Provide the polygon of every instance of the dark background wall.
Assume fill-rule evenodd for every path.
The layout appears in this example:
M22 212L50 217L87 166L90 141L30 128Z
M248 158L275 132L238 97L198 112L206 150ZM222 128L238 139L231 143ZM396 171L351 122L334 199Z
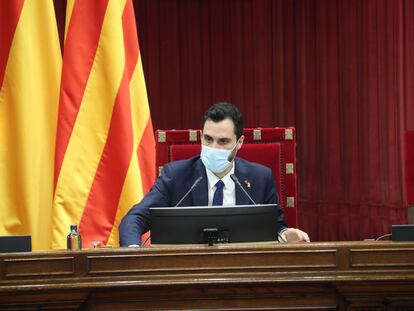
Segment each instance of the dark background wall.
M150 106L154 128L171 129L199 128L202 114L213 103L220 100L232 101L244 112L246 127L296 126L297 142L299 213L300 226L310 233L312 240L350 240L376 237L389 232L392 223L405 223L407 219L402 164L402 134L405 129L414 129L414 1L403 0L183 0L134 0L140 44Z

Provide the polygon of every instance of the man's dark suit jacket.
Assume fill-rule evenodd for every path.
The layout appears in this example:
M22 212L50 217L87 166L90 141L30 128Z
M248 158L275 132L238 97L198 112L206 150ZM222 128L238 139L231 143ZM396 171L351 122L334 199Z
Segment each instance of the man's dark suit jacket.
M162 174L156 181L149 193L143 198L141 202L133 206L123 219L119 227L120 241L120 246L128 246L134 244L140 245L141 235L150 229L149 207L166 207L175 206L190 188L198 177L203 176L203 179L193 190L180 204L180 206L204 206L208 205L208 182L205 168L199 156L188 159L172 162L164 166ZM257 204L278 204L277 187L271 170L265 166L247 161L237 157L235 159L235 174L250 195ZM252 203L243 192L236 184L236 205L247 205ZM284 221L283 211L281 209L279 219L279 232L287 226ZM250 187L246 187L246 183L250 183Z

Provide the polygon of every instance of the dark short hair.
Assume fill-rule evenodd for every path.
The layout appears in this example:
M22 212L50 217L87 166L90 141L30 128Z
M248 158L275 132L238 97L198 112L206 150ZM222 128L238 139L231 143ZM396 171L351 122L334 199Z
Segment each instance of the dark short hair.
M234 127L234 131L238 140L243 134L243 117L241 113L237 107L232 104L228 102L218 102L210 107L204 116L202 123L201 129L204 129L204 125L207 120L211 120L214 122L219 122L227 118L233 121Z

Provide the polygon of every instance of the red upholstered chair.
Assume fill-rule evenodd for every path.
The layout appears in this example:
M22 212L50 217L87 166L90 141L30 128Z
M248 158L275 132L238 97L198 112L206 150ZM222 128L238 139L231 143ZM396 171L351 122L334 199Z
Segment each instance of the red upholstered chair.
M237 156L250 161L260 163L272 169L274 175L278 185L279 201L280 207L284 209L285 213L285 220L290 227L298 227L297 206L296 171L296 145L295 128L291 127L287 128L252 128L244 129L244 134L245 138L244 143ZM186 159L199 154L201 148L200 144L201 130L156 130L156 162L158 170L158 174L161 174L163 166L168 162L177 160Z
M409 210L409 217L410 223L414 223L414 131L405 131L404 142L404 158L405 180L407 198L407 202Z

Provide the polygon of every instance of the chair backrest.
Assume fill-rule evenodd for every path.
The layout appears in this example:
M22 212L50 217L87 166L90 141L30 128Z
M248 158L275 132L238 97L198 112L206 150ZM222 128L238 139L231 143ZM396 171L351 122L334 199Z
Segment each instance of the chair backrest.
M237 155L246 160L259 163L271 168L278 186L279 201L280 207L284 209L286 223L291 227L298 227L297 204L296 159L296 145L295 128L289 127L287 128L248 128L244 129L244 143ZM156 130L156 163L158 170L158 174L161 174L163 166L167 163L172 161L184 159L200 154L201 147L200 143L201 135L201 130Z

